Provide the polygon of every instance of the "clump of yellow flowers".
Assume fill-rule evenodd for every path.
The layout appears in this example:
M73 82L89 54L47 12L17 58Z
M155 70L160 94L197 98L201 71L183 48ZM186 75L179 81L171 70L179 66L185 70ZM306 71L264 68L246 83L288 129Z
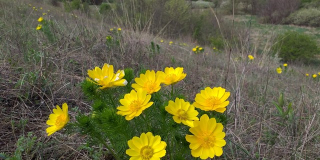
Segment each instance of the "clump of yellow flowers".
M202 47L198 46L195 47L191 50L196 54L204 52L204 49Z
M198 157L202 159L214 158L223 154L223 147L226 145L224 128L222 124L208 114L204 114L205 111L221 114L225 112L229 102L230 92L221 87L207 87L196 94L193 104L189 102L177 94L174 88L176 84L185 79L187 75L182 67L166 67L163 71L147 70L140 73L138 77L130 79L129 70L119 70L115 73L113 65L105 63L102 68L96 67L92 70L88 70L88 77L85 82L91 84L87 88L91 93L91 100L98 100L93 106L93 111L91 116L80 115L77 119L77 125L83 128L82 133L86 132L104 145L117 160L123 159L152 160L163 158L168 158L173 159L179 150L178 148L184 147L191 152L184 157ZM48 136L63 128L69 121L68 108L66 104L63 104L62 109L58 106L49 117L47 124L52 126L47 129ZM125 152L126 155L119 155L123 149L119 150L115 147L123 141L127 142L128 148ZM179 133L190 144L182 146L180 140L175 139L174 133ZM113 99L112 95L118 95L123 98L117 101ZM109 123L116 123L114 127L108 128ZM106 133L98 133L106 128ZM122 95L120 91L128 90ZM121 124L125 127L116 127ZM106 143L106 138L111 143ZM171 87L171 91L165 87ZM184 129L178 131L179 127ZM118 86L123 86L118 90ZM100 98L106 98L105 101ZM162 100L168 100L166 103ZM105 137L102 135L109 135Z

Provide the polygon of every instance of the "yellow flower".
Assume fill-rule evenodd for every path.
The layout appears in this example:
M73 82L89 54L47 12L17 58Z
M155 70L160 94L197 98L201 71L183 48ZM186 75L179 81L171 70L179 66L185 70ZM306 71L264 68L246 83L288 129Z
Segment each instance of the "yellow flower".
M186 77L186 75L187 74L183 73L183 69L182 67L178 67L174 69L173 67L166 67L165 70L166 71L161 73L163 73L163 79L162 83L166 84L167 85L175 84L176 83L180 81Z
M40 30L42 27L41 23L40 25L39 23L38 26L37 25L36 30Z
M248 55L248 57L251 61L252 60L255 58L251 55Z
M119 28L118 27L118 31L121 31L123 29Z
M152 132L149 132L145 133L141 133L140 138L135 136L130 140L128 141L129 149L126 150L126 154L132 157L128 160L160 160L160 158L165 156L166 152L165 148L167 146L166 142L162 141L161 142L161 137L159 135L153 136Z
M192 127L188 130L194 135L186 135L186 140L190 143L189 147L191 150L191 155L194 157L199 157L202 159L212 158L215 156L221 156L223 152L222 147L226 145L226 141L224 140L225 134L223 131L223 126L221 123L217 123L215 118L209 118L207 114L203 114L205 115L201 116L200 121L194 121L194 127Z
M197 48L193 48L192 51L195 52L197 51Z
M43 21L43 17L39 17L38 22L42 22Z
M47 15L47 13L43 13L43 15Z
M110 28L110 31L113 31L113 28Z
M306 74L307 78L309 75L307 72Z
M171 41L170 40L169 45L172 45L174 43Z
M200 46L199 51L202 51L204 49L201 47Z
M37 9L35 8L37 7L33 7L33 10Z
M284 67L288 67L286 66L289 64L285 63L283 65Z
M47 128L46 131L48 133L48 137L49 136L55 132L60 130L69 122L68 107L66 103L63 103L62 108L62 110L57 104L57 109L53 109L53 113L49 115L49 119L47 120L46 124L50 126L50 127Z
M280 68L279 66L276 70L278 74L281 74L282 72L281 66Z
M320 72L318 72L318 75L320 75Z
M150 107L153 103L154 102L149 102L151 98L151 95L148 95L146 91L142 90L138 90L137 93L135 90L131 90L131 92L125 95L124 98L125 99L120 99L120 103L124 106L120 106L116 108L120 111L118 111L117 114L124 116L126 120L131 120L136 117L140 115L144 110Z
M159 41L162 43L165 41L163 40Z
M214 47L213 50L216 50L216 47Z
M165 110L169 113L173 115L173 118L176 123L182 123L190 127L191 127L195 126L193 124L194 120L199 120L198 116L197 118L198 113L195 109L195 107L189 104L191 103L187 102L186 102L182 99L176 98L174 102L170 100L168 106L165 107Z
M105 63L101 70L99 67L94 67L96 68L92 70L88 70L88 76L96 83L101 86L100 89L103 89L118 86L123 86L127 85L127 81L125 79L121 79L125 76L124 70L118 70L115 75L114 71L113 66Z
M50 12L50 10L46 10L49 12Z
M318 76L315 74L313 74L313 78L316 78Z
M154 70L151 70L153 71L147 70L145 74L140 74L140 76L139 78L135 78L135 82L137 83L132 84L132 88L133 88L137 91L141 89L146 91L149 94L153 94L151 93L158 92L161 88L161 84L160 86L162 79L160 76L164 75L162 73L158 71L156 74Z
M215 87L211 89L210 87L206 87L206 88L196 95L195 102L192 104L196 107L202 109L200 110L209 111L216 111L222 113L226 110L226 106L230 103L227 100L230 95L230 92L226 92L224 88L219 87Z

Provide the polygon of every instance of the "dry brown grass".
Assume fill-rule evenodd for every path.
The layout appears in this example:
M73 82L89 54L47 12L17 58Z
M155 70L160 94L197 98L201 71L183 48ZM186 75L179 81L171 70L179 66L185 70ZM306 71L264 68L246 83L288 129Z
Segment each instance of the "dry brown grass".
M85 149L78 149L85 141L85 137L78 137L78 135L66 135L58 133L48 138L45 132L45 123L54 106L67 102L71 109L77 107L84 112L90 111L90 102L86 101L81 93L79 84L87 77L87 70L107 63L115 65L116 69L132 67L137 75L140 68L159 70L169 66L182 66L187 74L186 79L179 84L188 100L192 101L197 93L206 86L214 87L221 86L231 92L230 103L227 110L228 122L226 127L227 141L222 159L314 159L319 158L320 142L320 112L319 81L304 77L306 73L312 74L320 72L319 67L289 64L288 71L280 75L276 74L276 68L281 64L278 59L269 56L271 41L264 44L262 53L258 53L249 37L251 31L244 29L247 34L238 34L235 29L234 36L242 40L235 45L230 43L229 47L224 51L220 52L213 51L211 47L205 47L205 53L196 55L190 51L196 45L189 41L181 41L173 40L175 44L168 45L169 40L164 39L166 43L160 43L160 37L156 38L148 34L134 32L129 29L122 30L121 46L107 50L105 43L105 36L110 34L108 23L87 17L79 12L74 12L78 18L64 12L62 8L57 8L45 4L27 0L9 2L4 0L0 0L1 11L0 49L0 152L11 154L16 149L15 145L20 136L24 135L28 132L32 132L38 137L37 141L47 145L39 149L33 158L54 159L92 159L92 153ZM35 31L36 21L42 13L33 11L29 5L41 7L45 10L51 10L45 18L51 20L54 24L57 41L50 43L42 33ZM278 111L272 102L277 101L280 92L285 93L285 99L293 103L294 120L290 121L277 116ZM35 60L34 54L28 61L24 57L31 48L44 54L39 60ZM161 53L153 55L148 48L151 41L160 45ZM24 127L16 123L22 120L29 120ZM252 54L255 58L251 63L247 59L247 54ZM37 73L36 78L28 77L31 73ZM76 112L72 111L71 116L73 121ZM190 46L182 46L178 43L186 43ZM24 159L32 159L28 155L24 155ZM99 146L90 146L98 150ZM22 81L24 85L16 85ZM107 159L107 155L100 157ZM21 18L22 13L25 17Z

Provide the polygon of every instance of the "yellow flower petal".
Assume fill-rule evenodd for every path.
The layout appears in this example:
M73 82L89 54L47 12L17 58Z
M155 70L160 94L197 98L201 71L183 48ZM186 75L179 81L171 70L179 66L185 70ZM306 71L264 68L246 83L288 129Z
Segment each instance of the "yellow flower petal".
M215 156L221 156L223 151L222 152L222 147L226 145L226 143L224 139L225 135L223 131L223 125L220 123L216 123L216 120L213 118L209 119L208 115L205 114L201 116L199 121L194 121L194 127L192 127L188 130L194 135L186 135L186 141L190 143L189 148L191 149L191 153L193 157L199 157L202 159L212 158Z

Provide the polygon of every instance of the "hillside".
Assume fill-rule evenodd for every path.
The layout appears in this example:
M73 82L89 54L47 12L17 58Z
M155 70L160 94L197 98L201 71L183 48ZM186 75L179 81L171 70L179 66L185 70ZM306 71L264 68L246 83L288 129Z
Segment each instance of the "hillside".
M182 22L189 22L189 17L170 20L167 28L151 24L150 19L140 19L140 21L150 22L144 25L129 23L129 18L110 22L113 17L99 13L99 6L89 6L89 12L78 10L66 11L62 2L56 7L46 1L36 0L0 0L0 143L0 158L17 159L113 159L109 148L93 139L89 135L81 134L80 129L70 125L50 136L45 132L48 127L46 122L56 105L68 104L69 108L70 123L76 123L80 113L87 116L100 115L94 111L93 100L83 93L82 84L89 76L88 71L107 63L114 66L114 70L131 68L134 76L138 77L147 70L164 71L166 67L182 67L186 77L175 85L178 97L192 103L199 92L207 87L221 87L230 92L229 103L224 113L209 112L209 116L220 115L219 121L224 124L225 139L226 144L223 148L223 155L216 159L316 159L320 157L320 87L320 66L296 62L288 63L286 68L277 56L272 56L273 34L282 33L287 30L296 30L286 26L262 25L255 21L253 25L247 25L248 16L239 16L235 22L232 16L218 16L214 18L212 11L207 9L211 22L205 17L185 28ZM213 26L203 26L198 34L187 32L189 28L195 27L202 22ZM164 85L158 95L172 92L170 100L174 100L173 96L173 88ZM319 37L319 28L307 28L303 32ZM198 54L192 50L197 46L204 48ZM119 153L123 153L129 148L126 143ZM172 155L168 154L162 159L172 159ZM266 30L273 26L281 29ZM282 68L282 73L277 73L278 67ZM206 41L206 38L213 38L212 42ZM245 25L240 24L243 17ZM182 145L190 144L184 140ZM170 143L167 141L169 154ZM183 159L190 159L190 154ZM152 113L151 108L145 112ZM160 15L158 18L166 22ZM114 95L122 95L115 91ZM252 60L247 57L253 55ZM161 105L168 105L167 101ZM197 108L200 114L204 113ZM128 158L124 153L122 156Z

